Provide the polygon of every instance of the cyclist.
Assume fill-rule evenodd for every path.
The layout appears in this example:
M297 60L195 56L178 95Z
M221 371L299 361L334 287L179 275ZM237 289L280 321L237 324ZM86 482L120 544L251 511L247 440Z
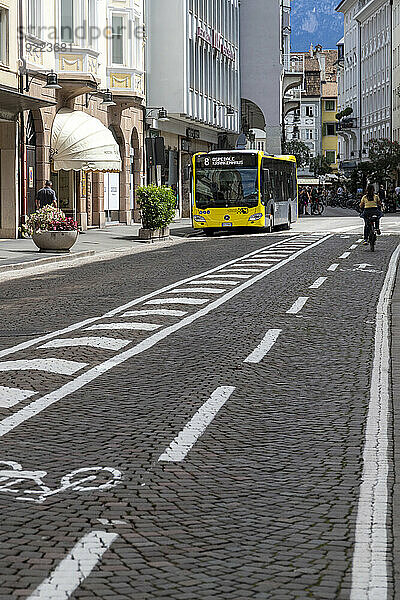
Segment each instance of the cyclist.
M377 217L377 232L379 236L381 234L380 227L380 219L383 215L382 209L382 202L379 196L375 192L375 187L370 183L367 187L365 195L361 198L360 207L362 211L360 216L364 219L365 223L364 230L364 244L368 244L369 225L368 221L371 216L376 215Z

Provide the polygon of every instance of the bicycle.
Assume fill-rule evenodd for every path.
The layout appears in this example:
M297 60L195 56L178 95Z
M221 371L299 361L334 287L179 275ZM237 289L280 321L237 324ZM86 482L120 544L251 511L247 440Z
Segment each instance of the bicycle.
M365 217L368 229L368 234L366 239L368 240L370 246L371 252L374 252L377 238L378 223L379 217L375 214Z
M325 207L324 203L320 200L319 199L317 200L312 202L311 207L311 214L314 215L322 215L325 209Z

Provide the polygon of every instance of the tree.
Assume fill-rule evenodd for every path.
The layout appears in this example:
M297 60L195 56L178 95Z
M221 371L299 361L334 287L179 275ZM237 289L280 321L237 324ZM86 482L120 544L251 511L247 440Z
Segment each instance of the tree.
M397 170L400 166L400 144L387 139L373 139L368 142L369 152L369 161L371 168L372 177L378 182L383 184L386 180L394 178Z
M295 155L297 163L297 167L300 169L307 165L309 161L310 155L310 151L307 145L303 142L299 140L293 139L284 143L283 152L288 155Z
M310 160L310 171L313 172L315 177L332 173L332 169L329 162L328 162L327 158L321 155L318 155Z

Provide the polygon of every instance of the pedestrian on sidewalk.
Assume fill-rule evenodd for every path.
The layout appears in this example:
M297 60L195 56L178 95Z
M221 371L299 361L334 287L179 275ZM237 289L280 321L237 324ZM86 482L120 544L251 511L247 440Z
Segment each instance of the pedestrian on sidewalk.
M37 209L42 208L46 206L52 206L57 208L58 204L57 197L55 192L52 188L52 181L46 181L45 186L38 191L36 199L36 205Z

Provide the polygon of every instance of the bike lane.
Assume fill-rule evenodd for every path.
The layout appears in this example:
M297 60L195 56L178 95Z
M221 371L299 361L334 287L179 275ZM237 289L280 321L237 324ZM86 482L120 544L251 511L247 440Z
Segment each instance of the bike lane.
M76 597L129 597L128 588L135 590L135 597L176 598L186 590L194 598L208 598L212 587L220 597L277 597L284 588L287 599L317 584L317 597L343 597L323 594L346 593L354 512L359 482L363 421L367 397L375 304L384 275L360 272L352 263L343 263L326 286L313 293L307 290L349 243L338 237L293 262L190 327L175 334L130 363L121 366L56 407L27 423L0 442L4 453L26 463L49 467L52 486L69 469L102 464L122 470L125 481L109 493L52 497L42 507L5 502L5 554L14 552L12 569L5 574L10 588L19 588L23 597L32 586L20 587L30 580L37 585L60 559L88 529L118 519L121 536L103 558L102 566L75 593ZM197 409L220 384L236 387L229 401L183 464L161 466L156 460ZM279 327L283 333L266 361L257 366L242 363L260 340L260 328ZM286 315L293 300L305 293L314 295L299 315ZM395 242L385 238L378 266L387 261ZM371 315L371 322L357 319L361 294ZM325 571L330 586L321 585L320 573ZM19 539L17 556L14 540ZM353 257L359 260L359 247Z

